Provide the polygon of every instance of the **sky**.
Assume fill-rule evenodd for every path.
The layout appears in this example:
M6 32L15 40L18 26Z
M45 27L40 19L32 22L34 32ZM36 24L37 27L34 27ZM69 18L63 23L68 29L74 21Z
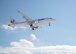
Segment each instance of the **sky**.
M10 0L4 1L6 0L0 0L0 45L2 50L2 47L8 48L6 47L12 48L11 45L12 42L19 42L22 38L22 40L28 40L29 43L31 41L36 47L47 46L51 46L51 45L56 47L56 45L64 46L62 45L76 46L76 0ZM8 24L10 19L9 17L11 16L18 22L26 21L22 18L22 17L18 12L18 10L22 11L24 13L32 19L39 19L43 18L50 17L56 20L54 24L49 27L48 25L40 27L37 29L33 31L33 30L30 29L32 28L26 28L25 30L23 29L17 29L13 30L7 29L7 30L3 28L3 25L7 25ZM25 42L27 41L23 41ZM22 44L21 46L23 46Z

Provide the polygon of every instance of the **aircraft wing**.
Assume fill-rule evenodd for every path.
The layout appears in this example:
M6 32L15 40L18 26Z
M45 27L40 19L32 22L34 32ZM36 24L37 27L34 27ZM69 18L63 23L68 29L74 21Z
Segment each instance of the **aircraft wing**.
M38 22L37 25L40 26L48 24L52 24L55 20L51 18L46 18L42 19L38 19L37 22Z
M18 10L18 11L26 21L32 21L32 19L29 19L31 18L25 15L25 14Z

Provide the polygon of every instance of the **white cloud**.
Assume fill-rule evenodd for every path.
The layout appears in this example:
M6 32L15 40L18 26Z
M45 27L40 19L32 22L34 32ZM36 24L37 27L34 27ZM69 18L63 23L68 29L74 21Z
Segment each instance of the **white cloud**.
M30 35L32 39L32 40L36 41L35 40L39 41L39 40L36 36L35 34L32 34Z
M18 42L14 41L13 43L12 41L10 45L12 46L8 47L0 47L0 54L2 53L3 54L27 54L40 53L45 53L52 54L50 53L54 54L56 53L57 54L76 54L76 46L65 45L61 45L51 46L45 46L37 47L33 44L35 43L32 43L32 42L25 39L22 39Z
M5 54L32 54L31 50L30 49L34 47L34 44L31 42L25 39L22 39L18 42L11 42L10 46L11 44L11 47L0 47L0 54L2 53Z
M27 28L22 26L16 27L18 26L12 27L7 25L3 25L0 27L6 30L14 30L19 28L20 29L26 30L25 29Z
M13 28L7 25L3 25L0 27L6 30L13 30L17 28L15 27Z
M22 39L18 42L11 42L11 46L18 47L28 47L26 48L34 47L34 44L32 42L25 39Z

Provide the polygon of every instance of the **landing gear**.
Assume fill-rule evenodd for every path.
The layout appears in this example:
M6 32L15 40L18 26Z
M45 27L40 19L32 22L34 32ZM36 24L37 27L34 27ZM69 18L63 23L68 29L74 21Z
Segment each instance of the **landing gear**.
M37 27L32 27L32 30L36 30L34 29L38 28L38 25Z
M30 28L31 26L33 31L34 30L39 27L37 26L32 25L34 24L30 24Z
M34 25L32 24L29 26L32 27Z
M51 24L52 23L49 23L49 27Z
M32 28L32 30L35 30L35 28Z

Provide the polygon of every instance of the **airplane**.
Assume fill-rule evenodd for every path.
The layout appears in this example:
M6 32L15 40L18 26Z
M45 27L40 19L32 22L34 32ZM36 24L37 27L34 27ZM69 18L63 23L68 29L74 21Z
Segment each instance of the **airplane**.
M16 27L31 27L33 31L34 30L38 28L43 25L48 24L49 24L49 27L51 23L52 24L55 20L56 19L49 18L45 18L33 20L29 17L27 16L22 12L18 10L18 13L22 15L22 17L26 20L23 22L16 22L12 17L9 24L7 25L13 28Z

